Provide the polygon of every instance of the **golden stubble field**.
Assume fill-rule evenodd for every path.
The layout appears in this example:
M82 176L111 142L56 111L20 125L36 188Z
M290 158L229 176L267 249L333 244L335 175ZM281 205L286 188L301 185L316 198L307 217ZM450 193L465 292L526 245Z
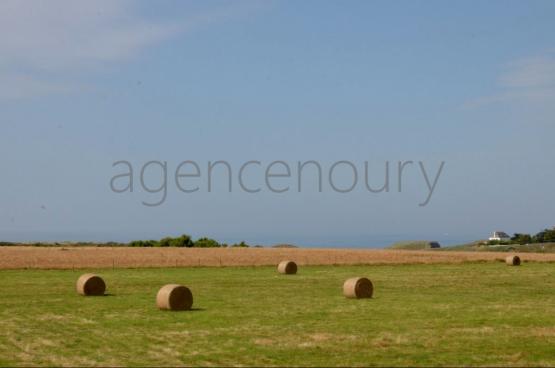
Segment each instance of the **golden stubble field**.
M283 249L261 248L139 248L117 247L47 247L11 246L9 247L0 247L0 269L23 269L27 268L40 269L107 268L175 267L210 266L254 266L275 265L285 259L293 260L300 265L345 265L368 264L411 264L454 263L486 261L503 261L508 254L496 252L463 252L351 249ZM555 262L555 254L523 253L519 255L523 261Z

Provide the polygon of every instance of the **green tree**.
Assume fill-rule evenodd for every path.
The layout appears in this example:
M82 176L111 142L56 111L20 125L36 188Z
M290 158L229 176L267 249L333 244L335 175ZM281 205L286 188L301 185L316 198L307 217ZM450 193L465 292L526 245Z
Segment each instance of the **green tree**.
M532 236L528 234L515 233L513 237L511 239L511 243L515 243L523 245L532 243Z
M166 237L157 242L157 246L162 247L168 247L170 246L173 239L174 238L168 237Z
M170 241L170 246L173 247L191 247L194 245L192 241L190 236L186 234L184 234L179 237L175 238Z
M216 240L204 237L199 239L194 242L194 247L204 248L208 248L221 247L221 246Z
M543 242L555 242L555 228L553 229L547 229L543 231Z

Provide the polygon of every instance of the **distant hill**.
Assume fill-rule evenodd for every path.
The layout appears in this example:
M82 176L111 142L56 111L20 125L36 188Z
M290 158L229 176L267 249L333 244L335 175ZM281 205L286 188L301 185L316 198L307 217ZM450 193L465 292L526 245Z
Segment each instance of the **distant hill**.
M405 241L392 244L386 249L407 250L426 250L449 251L479 251L500 252L545 253L555 253L555 243L537 243L522 245L518 244L502 245L487 245L485 240L481 240L459 245L438 248L431 245L437 242L425 241Z
M481 251L514 252L520 252L527 253L525 252L542 253L555 253L555 243L537 243L522 245L518 244L500 245L485 245L483 240L470 243L442 248L443 251Z
M437 249L441 248L440 243L433 241L428 241L421 240L417 241L404 241L395 243L386 248L388 249L407 250L428 250Z

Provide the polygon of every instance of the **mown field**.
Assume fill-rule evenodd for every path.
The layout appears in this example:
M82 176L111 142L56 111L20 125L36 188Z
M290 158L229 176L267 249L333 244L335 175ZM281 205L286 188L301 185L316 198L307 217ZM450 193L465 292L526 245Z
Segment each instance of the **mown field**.
M212 267L85 270L101 273L108 285L108 297L83 297L76 295L74 283L83 270L0 270L2 285L0 301L0 365L85 366L146 365L293 366L452 365L555 366L555 264L528 262L520 267L509 267L499 262L482 263L354 266L304 266L296 276L277 275L274 267ZM194 293L194 310L186 312L164 312L156 309L154 299L159 286L176 282L188 285ZM374 299L350 300L342 297L341 288L344 279L359 275L368 276L375 284Z

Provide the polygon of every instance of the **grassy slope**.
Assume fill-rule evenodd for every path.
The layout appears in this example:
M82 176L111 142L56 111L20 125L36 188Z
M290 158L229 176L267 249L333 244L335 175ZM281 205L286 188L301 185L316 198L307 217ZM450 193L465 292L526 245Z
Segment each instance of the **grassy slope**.
M427 250L432 249L430 246L430 242L428 241L401 241L403 242L398 242L391 245L386 248L387 249L408 250Z
M506 245L490 246L482 245L480 241L472 243L455 246L441 248L442 250L451 251L488 251L511 252L519 252L548 253L555 253L555 243L543 243L523 245L515 244Z
M270 267L100 270L108 284L110 296L85 298L75 295L74 282L81 271L0 271L3 282L0 303L0 365L320 365L515 365L555 365L555 266L551 264L527 263L520 267L508 267L500 263L474 263L458 265L435 265L304 267L297 276L280 276ZM154 306L155 293L160 286L170 282L180 282L190 286L195 296L195 312L159 312ZM354 275L367 275L373 280L376 288L375 298L370 300L346 300L341 294L342 281Z

